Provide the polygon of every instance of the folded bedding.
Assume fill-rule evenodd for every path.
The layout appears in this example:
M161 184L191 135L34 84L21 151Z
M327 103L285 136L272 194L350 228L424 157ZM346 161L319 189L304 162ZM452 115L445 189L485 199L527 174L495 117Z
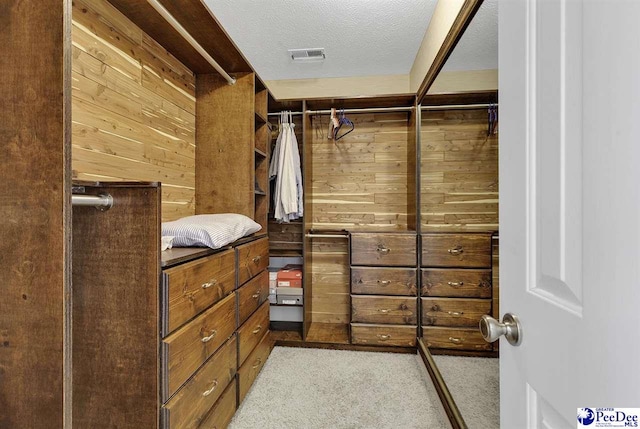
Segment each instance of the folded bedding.
M260 230L261 226L250 218L241 214L229 213L222 214L208 214L189 216L174 221L162 223L162 237L173 236L172 247L209 247L213 249L220 248L241 238L252 234Z

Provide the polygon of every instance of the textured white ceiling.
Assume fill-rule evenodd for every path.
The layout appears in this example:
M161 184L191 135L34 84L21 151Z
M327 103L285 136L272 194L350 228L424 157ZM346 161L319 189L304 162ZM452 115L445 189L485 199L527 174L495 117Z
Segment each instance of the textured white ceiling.
M272 80L406 74L410 71L438 0L204 0L207 5L263 80ZM497 0L485 0L483 4L442 70L468 70L497 69L497 53ZM298 63L291 60L287 50L301 48L325 48L326 58L323 62Z
M498 69L498 0L484 0L480 8L466 30L453 52L448 59L443 68L444 71L477 70Z
M210 9L264 81L268 80L406 74L410 70L436 4L437 0L261 0L204 0ZM292 63L287 50L297 48L325 48L326 58L324 62L308 63Z

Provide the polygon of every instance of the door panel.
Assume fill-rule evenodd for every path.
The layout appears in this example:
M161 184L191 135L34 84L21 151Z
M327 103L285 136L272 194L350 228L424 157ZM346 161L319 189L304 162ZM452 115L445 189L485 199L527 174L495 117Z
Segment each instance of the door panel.
M500 308L519 316L524 334L521 346L513 347L501 338L501 427L575 427L577 407L625 407L640 403L639 375L635 358L640 352L638 329L640 322L639 266L640 172L640 129L638 125L640 88L637 78L640 57L636 54L640 31L636 22L640 12L640 2L610 1L512 0L499 3L500 173ZM628 334L620 334L620 326L634 326Z

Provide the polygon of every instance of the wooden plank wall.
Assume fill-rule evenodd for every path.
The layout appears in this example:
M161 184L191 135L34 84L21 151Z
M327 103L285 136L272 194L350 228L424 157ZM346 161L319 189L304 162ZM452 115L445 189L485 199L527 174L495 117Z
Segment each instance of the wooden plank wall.
M195 75L105 0L73 0L72 117L72 165L74 178L95 181L132 180L162 182L162 212L164 221L195 214Z
M487 137L487 109L477 110L457 110L423 111L421 129L421 219L423 232L448 231L498 231L498 135Z
M322 127L324 131L324 138L313 133L311 152L313 167L313 173L310 199L313 205L313 217L310 221L313 228L379 231L390 231L407 230L407 180L413 180L413 171L409 172L407 160L408 130L408 113L385 113L348 115L356 127L352 133L335 142L327 139L328 115L322 115Z
M353 114L348 116L356 125L355 131L335 142L327 139L328 115L322 116L321 122L324 135L317 135L314 128L311 133L311 147L307 147L306 156L311 156L312 176L305 179L311 182L311 186L307 186L307 197L312 205L311 219L307 219L307 227L319 229L337 229L377 231L407 231L408 207L408 183L415 180L414 167L407 162L408 154L409 134L408 113L385 113L381 114ZM349 297L349 261L347 239L315 239L311 242L313 255L311 266L313 289L312 322L333 323L349 323L350 318Z

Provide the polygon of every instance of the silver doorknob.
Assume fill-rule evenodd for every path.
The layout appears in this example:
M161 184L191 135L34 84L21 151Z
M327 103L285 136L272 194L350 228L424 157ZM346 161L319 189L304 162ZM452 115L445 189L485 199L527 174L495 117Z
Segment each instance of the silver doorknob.
M507 340L511 345L516 346L520 345L522 338L522 330L517 316L510 313L505 313L503 317L503 322L501 323L489 315L483 315L480 320L479 325L484 340L490 343L496 341L500 336L504 335Z

